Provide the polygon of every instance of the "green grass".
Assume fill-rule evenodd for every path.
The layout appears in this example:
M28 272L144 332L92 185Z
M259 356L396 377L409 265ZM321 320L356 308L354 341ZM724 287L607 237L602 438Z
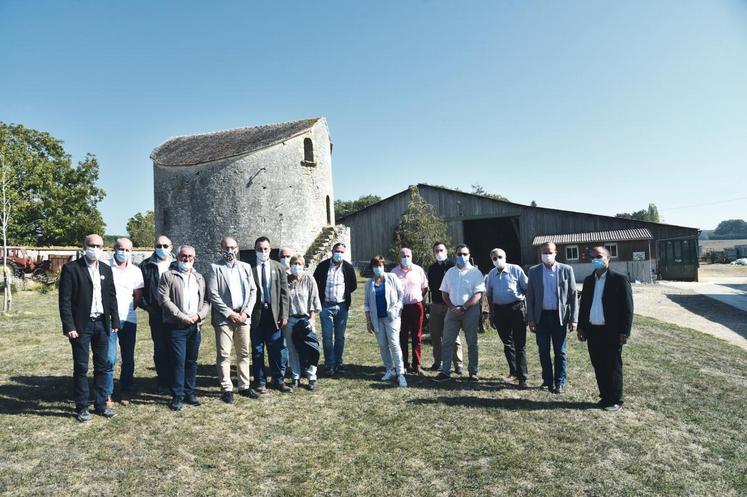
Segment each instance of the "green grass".
M613 415L593 408L598 396L585 344L569 341L569 381L567 393L560 397L535 389L520 392L500 379L508 372L495 331L480 335L481 382L474 386L458 380L443 387L412 376L407 390L383 384L377 380L383 372L374 338L365 332L359 291L351 315L345 356L351 371L345 379L320 379L317 392L267 393L258 401L240 398L233 407L221 404L214 364L214 336L210 327L205 328L197 383L204 405L174 414L166 408L167 399L153 394L152 348L146 321L142 316L137 345L136 380L140 395L130 407L116 407L119 417L79 424L72 417L71 351L59 328L55 293L44 295L29 292L16 296L16 316L0 317L0 494L36 496L91 495L227 495L308 496L314 495L437 496L649 496L747 496L747 401L747 353L714 338L637 316L632 340L625 350L626 407ZM528 346L530 385L540 384L537 348L531 337ZM430 365L430 344L424 345L425 364Z

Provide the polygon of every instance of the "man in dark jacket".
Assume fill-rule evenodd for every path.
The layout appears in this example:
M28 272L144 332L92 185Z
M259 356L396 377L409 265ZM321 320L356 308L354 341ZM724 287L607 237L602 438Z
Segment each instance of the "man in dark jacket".
M332 257L321 262L314 271L314 278L317 283L322 303L322 308L320 315L323 339L323 347L327 375L345 374L343 359L346 326L352 293L358 287L354 267L344 259L346 248L344 243L338 242L333 246Z
M166 235L160 235L156 241L154 253L140 264L144 284L141 307L147 311L149 316L149 323L154 351L153 356L157 377L158 392L162 394L170 393L171 377L171 368L169 364L169 336L164 325L161 307L158 300L159 281L162 274L168 270L173 261L171 240Z
M594 368L601 399L600 407L610 412L618 411L623 403L623 380L622 347L627 341L631 333L633 314L633 304L631 287L626 277L609 269L610 254L603 246L592 248L591 256L594 272L584 280L579 313L578 336L581 341L587 341L590 358Z
M84 256L63 266L60 279L59 296L59 308L63 334L68 338L71 345L74 364L74 392L76 408L76 418L82 422L91 420L91 416L88 410L89 389L87 375L90 348L93 354L94 368L95 413L108 418L117 415L107 406L106 369L110 329L113 334L118 331L120 324L115 288L111 267L98 261L102 256L103 240L98 234L87 235L83 245Z

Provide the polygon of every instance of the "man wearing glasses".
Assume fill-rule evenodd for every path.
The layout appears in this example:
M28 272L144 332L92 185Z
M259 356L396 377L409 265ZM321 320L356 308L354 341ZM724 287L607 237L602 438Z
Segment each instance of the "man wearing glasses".
M166 272L173 261L171 249L172 245L171 240L166 235L160 235L156 240L154 253L142 262L140 267L143 277L143 289L141 307L147 311L149 316L149 324L154 351L153 356L157 377L158 393L163 394L169 393L171 382L168 349L168 335L165 331L161 307L158 302L158 291L160 276Z
M470 381L479 381L478 370L478 332L481 315L481 298L486 289L483 276L479 269L470 263L470 252L468 246L461 244L456 247L456 265L447 271L440 286L444 303L448 309L444 322L444 332L442 342L442 360L441 371L434 379L437 383L450 380L451 363L454 351L455 342L461 328L464 330L468 349L468 368Z
M116 333L120 326L116 292L111 269L108 265L98 262L102 255L103 241L98 234L87 235L83 245L84 256L63 266L61 273L59 291L59 310L64 334L71 344L74 364L74 392L77 420L81 422L91 421L91 416L88 410L89 392L87 375L89 360L89 347L93 352L94 372L95 413L107 418L115 416L114 411L107 407L106 366L110 333Z
M197 367L197 361L201 339L200 329L210 307L207 300L205 280L193 267L195 259L195 250L192 246L183 245L178 249L177 264L171 266L160 279L158 291L158 301L161 306L165 330L168 335L169 352L171 369L171 391L172 399L168 407L174 411L180 411L185 403L198 407L201 403L195 395Z
M351 294L356 290L357 286L355 271L352 265L343 259L346 249L345 243L338 242L333 246L332 257L321 262L314 271L314 278L322 295L322 308L320 315L326 371L328 377L337 374L344 375L346 371L343 364L343 356L345 340L345 334L349 308L351 304Z

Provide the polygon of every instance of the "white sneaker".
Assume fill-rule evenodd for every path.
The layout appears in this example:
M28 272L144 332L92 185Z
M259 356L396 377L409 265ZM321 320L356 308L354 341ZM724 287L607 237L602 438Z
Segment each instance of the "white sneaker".
M404 374L402 374L398 376L398 383L399 387L407 387L407 382Z
M389 370L382 376L381 381L389 381L393 379L396 375L394 371L393 370Z

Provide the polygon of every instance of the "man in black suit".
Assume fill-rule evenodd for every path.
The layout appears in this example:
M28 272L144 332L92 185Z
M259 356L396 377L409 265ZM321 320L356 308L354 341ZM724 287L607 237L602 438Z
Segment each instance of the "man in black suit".
M64 334L69 340L72 347L74 366L74 393L76 408L76 418L82 422L91 420L91 416L88 410L89 390L87 377L89 354L89 345L93 352L94 370L95 413L108 418L115 416L115 412L107 407L106 368L110 328L112 333L116 333L120 326L115 287L111 268L107 265L99 262L102 253L103 241L99 235L91 234L86 237L83 247L84 256L63 266L61 273L59 289L59 310Z
M255 241L256 262L251 267L258 294L251 318L250 338L252 349L252 368L254 380L253 389L260 393L266 392L266 376L264 360L264 349L267 345L272 387L284 393L289 393L293 390L284 383L284 373L287 362L287 350L281 329L287 324L289 309L289 297L287 276L284 268L276 261L270 259L271 246L269 238L262 236Z
M601 399L599 407L611 412L619 411L623 403L623 377L622 348L630 336L633 316L633 304L631 287L626 277L609 269L610 254L603 246L592 248L591 254L594 272L584 280L583 289L580 305L578 329L578 336L581 341L587 341L590 358L594 368Z

